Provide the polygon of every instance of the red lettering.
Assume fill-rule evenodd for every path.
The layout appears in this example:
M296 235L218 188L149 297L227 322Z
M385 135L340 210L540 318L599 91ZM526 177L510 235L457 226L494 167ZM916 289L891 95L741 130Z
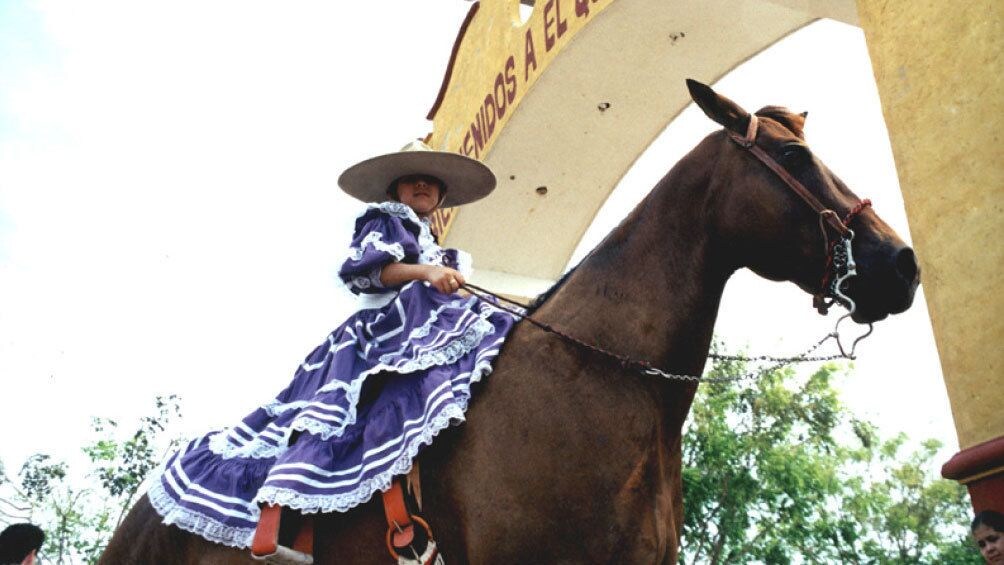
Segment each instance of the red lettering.
M515 98L516 92L516 80L514 74L514 57L510 55L506 62L505 71L505 81L509 88L506 93L507 102L511 104Z
M485 117L485 121L487 125L487 132L484 137L486 141L492 136L496 122L496 116L497 118L495 101L492 95L488 94L484 99L484 103L482 108L482 112Z
M525 50L524 69L525 81L528 81L529 69L530 64L534 65L532 70L536 71L538 65L536 60L533 39L531 30L527 29L525 40Z
M549 52L553 47L555 43L555 37L552 33L550 28L554 25L555 21L553 18L549 18L549 14L555 4L555 0L548 0L544 6L543 20L544 24L545 52Z
M465 156L469 156L473 150L472 141L472 135L470 130L468 130L465 135L463 141L462 147L461 149Z
M440 208L435 210L431 218L432 228L434 234L438 237L443 235L453 214L452 209L446 209Z
M576 16L581 17L589 17L589 0L575 0L575 12Z
M475 122L472 122L470 132L473 136L475 158L479 158L480 151L484 146L485 141L482 135L484 128L483 111L476 116Z
M495 108L498 118L501 119L505 114L507 106L507 101L505 93L505 87L502 73L498 73L496 77L493 90L492 92L494 100Z
M515 57L511 55L507 58L503 73L499 72L495 78L490 91L485 97L464 137L460 150L464 155L469 156L473 153L475 158L480 158L480 153L489 142L494 133L496 126L505 115L516 96ZM528 30L527 37L528 52L526 73L529 74L529 65L531 62L536 70L536 62L531 35Z
M555 4L555 12L557 24L557 37L561 38L567 30L567 19L562 19L561 14L560 6L561 0L554 0Z
M481 150L488 143L490 135L488 131L487 124L487 119L484 104L479 106L478 117L478 121L480 125L481 132L482 138L482 143Z

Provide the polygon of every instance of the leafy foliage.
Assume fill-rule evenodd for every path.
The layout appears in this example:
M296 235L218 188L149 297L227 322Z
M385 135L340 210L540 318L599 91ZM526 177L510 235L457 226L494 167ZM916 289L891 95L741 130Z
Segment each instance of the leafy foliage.
M48 536L40 554L44 561L57 563L96 562L113 531L133 503L145 477L159 462L164 454L176 441L165 442L162 437L170 423L180 418L180 405L176 396L156 397L156 413L142 418L136 430L120 439L117 421L95 417L91 427L97 439L82 449L92 467L85 477L100 485L100 490L79 486L65 462L53 460L49 455L35 454L26 461L19 472L17 484L6 476L0 463L0 486L5 487L0 494L0 508L12 508L18 511L0 514L7 522L29 520L40 525Z
M28 459L19 472L25 497L34 502L43 502L52 492L54 484L66 478L67 466L62 462L51 462L51 456L42 454L35 454Z
M155 444L170 422L181 417L179 401L175 395L155 398L156 415L141 417L138 429L125 441L103 438L82 449L95 467L95 472L103 489L120 503L116 526L129 508L144 478L160 461L164 448L159 451L155 450ZM92 426L95 433L114 433L118 426L117 422L103 418L94 418ZM173 448L178 441L174 440L168 445L168 449Z
M838 368L829 365L800 380L790 370L770 371L748 389L722 383L702 387L695 399L683 447L685 517L680 564L793 563L853 563L857 564L926 563L981 563L966 531L970 510L965 489L954 482L934 478L934 460L941 445L935 440L924 441L918 450L904 455L905 434L882 442L873 424L853 418L841 404L831 383ZM715 364L713 376L733 376L747 372L743 363L731 361Z

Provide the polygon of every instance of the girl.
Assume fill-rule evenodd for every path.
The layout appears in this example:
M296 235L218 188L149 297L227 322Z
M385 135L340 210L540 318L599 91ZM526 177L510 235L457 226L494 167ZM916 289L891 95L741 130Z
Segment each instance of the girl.
M475 298L456 294L470 270L470 256L457 250L440 248L431 232L428 217L438 206L459 206L487 196L495 187L495 176L482 163L457 154L435 151L416 141L399 152L363 161L344 172L338 182L347 193L370 204L356 221L351 248L338 274L351 291L360 296L361 309L337 328L299 365L289 386L232 427L196 439L170 457L147 495L166 525L171 523L212 541L236 547L254 546L254 554L269 553L276 548L276 532L265 532L264 506L276 531L279 505L306 513L347 511L390 487L393 476L407 474L417 453L448 425L463 422L472 384L491 372L491 365L514 321L512 316ZM263 526L254 538L260 515Z
M986 563L991 564L997 564L1004 563L1004 514L990 510L984 510L976 515L971 525L972 535Z

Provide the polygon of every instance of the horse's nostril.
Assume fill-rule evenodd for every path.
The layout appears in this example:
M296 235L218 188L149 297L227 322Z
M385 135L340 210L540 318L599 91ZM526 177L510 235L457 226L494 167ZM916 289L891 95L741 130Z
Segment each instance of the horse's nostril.
M895 261L896 269L900 277L907 282L913 282L916 278L919 270L914 252L909 247L905 247L898 252Z

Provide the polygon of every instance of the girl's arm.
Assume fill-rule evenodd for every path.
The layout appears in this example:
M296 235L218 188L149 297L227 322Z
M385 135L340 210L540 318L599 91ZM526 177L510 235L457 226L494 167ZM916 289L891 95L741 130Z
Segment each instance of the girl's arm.
M423 280L428 282L441 292L448 295L458 290L459 286L465 283L463 275L455 269L436 265L411 264L398 262L393 262L384 266L380 274L380 283L386 287L395 286L415 280ZM456 281L457 287L452 286L452 281Z

